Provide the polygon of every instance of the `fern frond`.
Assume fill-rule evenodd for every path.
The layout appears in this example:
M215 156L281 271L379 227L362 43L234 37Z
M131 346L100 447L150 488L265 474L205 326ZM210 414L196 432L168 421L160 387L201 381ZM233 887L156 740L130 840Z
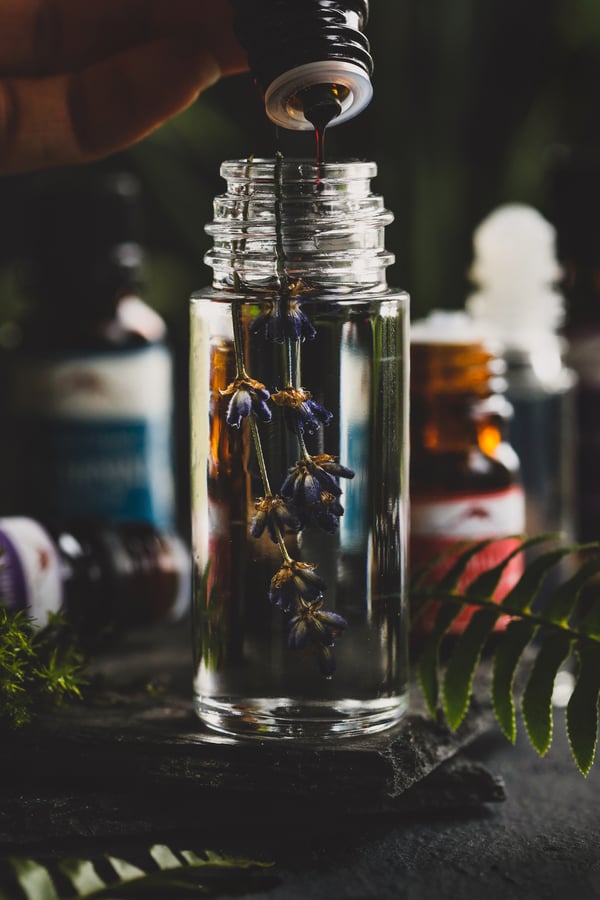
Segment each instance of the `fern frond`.
M187 896L198 893L204 896L218 896L252 892L261 887L272 887L277 879L256 875L260 870L271 867L273 863L225 856L211 851L174 850L165 845L155 845L148 849L148 866L141 867L123 859L107 855L104 870L113 873L105 880L98 872L92 860L78 859L64 859L55 864L46 865L33 859L11 858L9 862L21 890L28 900L38 900L42 897L52 900L59 898L54 879L58 871L69 880L73 891L68 895L78 900L137 896L141 895L168 897Z
M600 571L600 544L560 546L546 550L527 562L519 579L499 602L493 598L505 570L515 555L553 538L541 536L520 543L505 559L482 572L462 591L457 590L467 565L492 542L484 540L461 546L459 554L455 547L452 566L436 583L430 583L435 566L421 572L411 591L411 602L421 611L434 601L439 604L432 630L422 645L417 661L418 679L430 712L435 713L439 700L439 682L443 684L442 707L450 727L458 728L468 709L474 679L483 653L488 647L492 665L491 700L500 728L510 741L516 740L516 718L514 684L526 651L532 665L526 674L520 710L528 737L537 752L544 756L551 744L553 723L551 696L559 667L574 653L579 661L573 693L566 712L568 736L574 760L582 773L587 774L593 762L596 750L598 726L598 702L600 695L600 587L590 601L586 591ZM587 553L574 573L551 591L545 589L548 577L568 556ZM441 648L453 622L468 607L473 613L463 632L456 637L453 649L446 662L441 663ZM500 617L508 615L512 618L505 630L496 632L493 647L488 640Z

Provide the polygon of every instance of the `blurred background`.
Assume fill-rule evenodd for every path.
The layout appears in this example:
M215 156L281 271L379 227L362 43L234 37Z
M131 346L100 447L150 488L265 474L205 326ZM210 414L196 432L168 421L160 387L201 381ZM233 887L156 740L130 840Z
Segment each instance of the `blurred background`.
M496 206L510 201L531 204L553 221L553 179L556 168L572 155L594 162L600 146L600 128L595 103L600 76L600 4L587 0L456 0L439 4L414 0L373 0L367 32L375 63L374 100L359 118L329 131L325 157L374 159L380 172L373 186L396 216L385 241L397 260L389 273L389 283L411 292L413 317L420 317L433 307L462 308L467 292L473 228ZM27 196L50 183L78 184L114 168L135 172L143 188L144 299L166 319L176 358L178 393L177 426L180 489L185 493L185 446L187 439L185 373L187 365L188 297L192 291L209 283L211 275L202 260L209 243L203 227L212 217L212 198L224 189L218 170L221 160L251 155L271 157L277 149L290 156L314 156L313 136L274 130L248 74L225 80L209 90L190 108L133 149L94 166L0 179L0 334L10 343L30 301L23 287L21 224L27 216Z

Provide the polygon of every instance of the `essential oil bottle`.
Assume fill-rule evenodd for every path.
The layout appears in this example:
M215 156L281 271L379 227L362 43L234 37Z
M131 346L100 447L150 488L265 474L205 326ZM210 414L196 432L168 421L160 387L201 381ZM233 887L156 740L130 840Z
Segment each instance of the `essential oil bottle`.
M30 307L18 353L14 353L11 399L12 419L20 447L19 486L15 500L16 511L46 520L100 515L111 521L144 520L166 530L174 527L174 478L172 456L172 360L163 319L141 299L143 252L139 236L140 193L137 181L127 173L92 176L34 194L31 205L27 252Z
M464 541L498 538L468 564L460 584L463 589L483 567L490 567L504 559L517 544L516 535L523 532L525 513L518 458L502 431L511 411L505 398L504 365L495 348L485 341L464 313L435 311L427 319L414 323L411 332L411 361L410 564L412 574L437 555ZM505 570L495 596L499 600L515 584L522 571L522 559L516 555ZM433 607L423 615L413 633L419 634L431 626L436 613ZM471 610L465 609L450 626L453 632L462 631L470 618ZM430 575L435 580L452 564L452 553L446 553L444 560Z
M371 78L373 67L368 41L364 34L368 13L368 0L303 0L297 3L286 0L231 0L235 13L235 29L240 42L247 51L251 72L264 97L266 114L276 125L293 130L308 130L342 122L358 114L369 102L372 96Z
M202 721L218 731L265 740L320 741L381 730L397 723L407 711L406 551L408 528L408 296L386 285L386 268L394 259L383 244L385 226L393 219L371 186L377 168L370 162L324 163L280 158L226 161L221 168L227 189L214 200L214 219L206 229L215 241L205 258L213 270L213 285L193 294L191 305L191 368L194 706Z
M569 346L559 333L564 321L564 298L556 286L562 272L556 258L556 236L554 227L534 208L521 204L509 204L496 209L479 225L474 234L474 259L470 274L478 289L467 299L467 310L481 328L502 344L502 356L505 362L506 396L514 410L507 427L509 439L519 458L526 503L526 529L528 534L561 533L566 540L574 540L575 530L576 374L563 361Z
M23 611L31 618L34 627L44 627L50 613L64 611L84 642L94 645L111 636L133 628L175 622L188 613L190 602L190 552L176 534L163 532L146 523L132 522L113 524L96 520L79 520L52 526L29 517L15 516L0 518L0 548L3 563L0 569L0 603L11 612Z

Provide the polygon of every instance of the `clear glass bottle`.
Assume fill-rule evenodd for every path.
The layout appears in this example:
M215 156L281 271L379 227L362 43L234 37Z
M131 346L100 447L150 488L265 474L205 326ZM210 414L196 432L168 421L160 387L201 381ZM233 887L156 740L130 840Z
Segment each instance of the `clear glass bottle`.
M524 531L525 508L517 455L503 433L511 411L503 395L506 385L503 377L504 365L493 347L478 336L465 314L433 312L428 319L414 325L411 335L411 427L410 501L411 517L410 559L413 573L443 551L444 557L430 574L434 581L453 564L452 548L467 540L497 539L467 565L459 586L463 590L483 568L491 567L506 557L517 544L516 536ZM523 561L519 554L507 566L494 596L499 600L515 584L522 571ZM416 639L430 628L436 614L436 606L431 606L412 630ZM473 612L466 608L453 622L451 632L463 631ZM499 619L499 628L506 622Z
M194 686L196 712L208 726L235 735L312 741L379 730L397 723L407 707L407 639L405 609L405 551L407 536L407 295L387 288L384 269L393 259L383 246L384 227L393 218L369 184L377 169L373 163L355 162L321 165L298 160L228 161L221 168L228 190L214 201L214 221L207 229L215 241L206 258L214 272L213 286L193 295L191 310L191 369Z

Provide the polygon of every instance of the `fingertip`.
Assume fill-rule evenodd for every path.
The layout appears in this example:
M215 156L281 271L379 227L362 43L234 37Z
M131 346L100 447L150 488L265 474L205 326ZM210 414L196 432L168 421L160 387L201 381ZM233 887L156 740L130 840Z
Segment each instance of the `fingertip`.
M189 106L201 92L216 83L221 78L221 69L213 55L199 48L192 39L180 40L171 39L136 48L95 66L80 75L71 76L69 86L69 106L73 127L82 156L88 158L98 157L125 147L141 139L169 119Z
M62 165L88 162L121 150L138 141L194 102L200 92L214 84L221 76L221 69L214 57L191 38L181 39L165 39L128 50L77 73L43 78L20 78L0 80L0 173L9 174Z

